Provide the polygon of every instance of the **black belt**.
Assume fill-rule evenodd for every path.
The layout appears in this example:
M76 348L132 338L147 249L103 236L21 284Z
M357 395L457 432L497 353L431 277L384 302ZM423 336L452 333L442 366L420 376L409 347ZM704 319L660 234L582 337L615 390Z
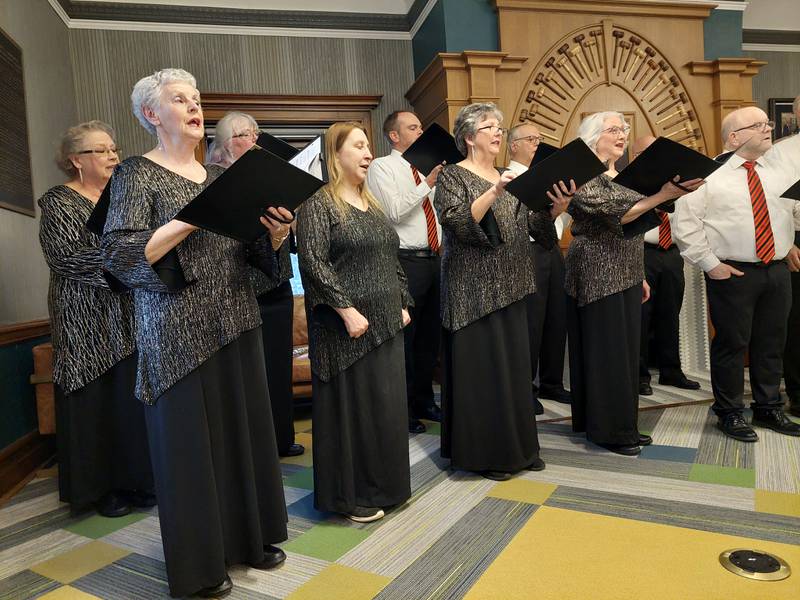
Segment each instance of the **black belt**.
M779 265L784 265L784 258L775 258L770 261L770 263L764 263L760 261L756 262L747 262L724 259L721 259L721 262L738 268L740 267L745 268L767 268Z
M663 251L668 251L674 249L672 248L677 248L676 244L672 243L670 247L665 249L658 244L654 244L649 242L645 242L645 247L656 249Z
M400 248L398 251L398 256L405 257L433 258L439 257L439 254L429 249L406 249Z

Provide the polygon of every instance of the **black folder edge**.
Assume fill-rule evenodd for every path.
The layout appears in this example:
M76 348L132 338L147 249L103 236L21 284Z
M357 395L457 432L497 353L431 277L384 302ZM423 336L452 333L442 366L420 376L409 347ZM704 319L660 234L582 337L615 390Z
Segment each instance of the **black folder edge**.
M266 132L261 132L258 137L256 143L259 146L271 152L284 160L288 161L295 156L300 153L300 150L281 139Z
M780 197L786 198L798 201L800 201L800 180L796 182L781 194Z
M437 123L433 123L424 129L422 134L401 156L421 173L426 176L437 166L442 163L455 164L461 161L465 158L458 149L453 136ZM422 157L417 154L425 154L424 149L429 145L432 138L437 138L443 141L446 146L449 145L445 140L445 135L452 143L452 147L448 149L447 154L436 160L431 164L421 161Z
M641 235L654 228L659 226L661 221L654 207L636 219L628 223L622 225L623 235L624 238L629 239Z

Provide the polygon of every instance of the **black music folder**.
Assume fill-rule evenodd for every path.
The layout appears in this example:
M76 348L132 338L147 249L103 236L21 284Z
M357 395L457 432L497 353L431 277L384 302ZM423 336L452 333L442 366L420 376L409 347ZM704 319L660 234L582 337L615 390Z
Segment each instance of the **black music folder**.
M257 139L256 144L262 148L272 153L286 161L288 161L296 156L301 151L290 144L266 132L261 132Z
M781 197L788 198L794 200L800 201L800 180L794 183L794 184L781 194Z
M432 123L423 133L403 154L403 158L413 166L422 174L427 175L438 165L443 163L454 164L461 162L465 158L458 149L454 139L446 130L436 123Z
M705 179L723 164L688 147L663 137L659 137L621 172L615 177L614 181L647 197L653 195L659 191L665 183L672 180L676 175L680 177L679 182L699 178Z
M568 187L570 180L574 180L576 187L579 187L607 170L605 166L581 139L576 139L538 163L534 161L530 169L507 184L505 189L532 210L543 210L552 204L545 192L553 192L553 186L562 180Z
M651 209L630 222L622 225L623 233L623 238L629 239L645 233L651 229L659 226L661 221L656 209ZM672 203L669 208L660 208L666 212L674 212L674 203Z
M530 166L531 168L548 158L552 155L559 151L558 147L548 144L544 142L540 142L534 155Z
M174 218L222 235L245 242L253 242L267 231L258 218L264 215L267 207L283 207L292 212L324 185L323 181L258 146L253 146L177 214Z

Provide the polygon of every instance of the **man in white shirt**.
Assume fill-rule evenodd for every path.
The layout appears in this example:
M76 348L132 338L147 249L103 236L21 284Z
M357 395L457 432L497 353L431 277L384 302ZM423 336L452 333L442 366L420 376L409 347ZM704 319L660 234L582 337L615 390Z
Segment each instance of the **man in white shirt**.
M784 378L786 393L789 398L790 406L789 411L792 415L800 417L800 345L798 341L800 337L800 261L788 263L791 273L792 295L793 301L788 322L787 341L784 352ZM793 168L798 180L800 177L800 133L795 135L779 140L770 152L778 160L784 161ZM794 98L793 107L796 123L800 124L800 96ZM795 239L795 245L800 247L800 232L796 232Z
M800 426L786 417L779 391L787 321L791 303L791 287L786 259L794 260L800 252L793 244L795 230L800 228L800 203L779 197L793 183L793 168L776 153L770 153L772 124L762 110L754 106L733 111L722 122L722 133L726 148L734 151L722 167L708 177L705 185L678 201L673 222L673 235L684 258L705 271L710 314L715 333L711 346L711 378L715 402L712 407L719 419L718 427L727 435L740 441L755 442L759 437L742 416L745 356L749 350L750 381L753 394L753 423L787 435L800 436Z
M421 174L401 156L423 132L422 124L412 111L395 111L386 118L382 131L392 147L390 155L372 160L367 175L368 188L379 201L400 239L399 260L407 276L410 292L414 300L414 307L410 308L412 320L404 332L406 371L409 413L409 432L422 434L426 429L420 418L441 421L441 413L434 401L432 382L433 372L438 359L441 329L440 310L440 249L442 234L433 206L434 185L442 167L438 166L427 176Z
M659 369L659 384L693 390L700 389L700 384L687 378L682 370L679 351L679 319L685 287L684 263L671 235L672 214L656 209L656 213L661 220L660 225L646 232L644 236L644 259L646 280L650 287L650 300L642 305L642 326L641 331L639 391L640 395L653 395L649 368L651 346L655 354L655 363ZM631 146L631 152L634 159L656 140L654 136L645 136L635 140Z
M566 324L566 295L564 289L565 270L563 256L558 243L549 248L531 238L531 248L534 254L535 268L536 293L527 297L528 320L532 374L535 380L538 371L539 381L538 389L534 384L534 396L537 415L544 412L538 398L550 399L569 404L572 396L563 386L564 361L567 335ZM510 159L508 168L518 176L528 170L541 140L539 129L529 123L512 127L508 134L508 144ZM566 212L554 220L559 240L570 218Z

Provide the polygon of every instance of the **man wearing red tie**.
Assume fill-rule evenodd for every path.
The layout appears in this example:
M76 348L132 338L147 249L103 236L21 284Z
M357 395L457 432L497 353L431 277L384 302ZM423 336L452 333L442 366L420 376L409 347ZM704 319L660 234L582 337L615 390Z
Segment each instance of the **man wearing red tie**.
M787 418L779 391L788 314L792 302L789 271L785 260L800 252L793 244L795 230L800 228L800 203L779 197L793 183L791 167L770 152L773 125L762 110L754 106L733 111L722 122L722 133L726 148L734 151L717 171L707 178L706 185L678 201L671 231L685 259L704 270L710 314L715 333L711 346L711 376L714 399L713 409L719 419L718 427L728 436L744 442L756 442L759 436L743 418L744 364L748 351L753 416L752 424L788 435L800 436L800 426Z
M683 299L685 283L683 268L684 262L672 238L670 214L659 210L655 210L661 221L660 225L646 232L644 238L644 258L646 279L650 287L650 299L642 305L642 318L640 354L639 394L652 396L653 392L650 382L650 347L655 351L655 362L659 369L659 384L673 386L683 389L695 390L700 388L700 384L687 378L682 370L679 352L679 317ZM634 141L630 148L634 159L656 140L651 136L645 136Z
M440 258L441 230L432 203L435 183L442 166L437 166L429 175L421 174L401 156L424 131L415 113L404 111L395 111L386 118L382 131L392 147L390 155L373 160L368 169L367 182L369 189L379 201L400 239L399 259L408 279L409 288L414 300L414 307L410 308L412 320L404 332L407 388L409 408L409 432L422 434L426 429L420 418L440 421L441 413L434 401L432 383L433 371L438 358L441 331L440 308Z

